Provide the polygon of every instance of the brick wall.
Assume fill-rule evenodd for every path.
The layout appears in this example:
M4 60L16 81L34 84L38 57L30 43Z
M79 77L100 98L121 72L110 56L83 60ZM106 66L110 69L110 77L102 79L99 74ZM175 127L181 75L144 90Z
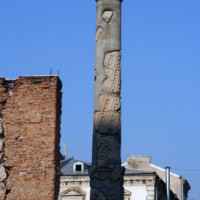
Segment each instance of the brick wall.
M11 80L11 81L0 78L0 200L52 200L56 200L59 192L59 178L57 167L58 169L60 158L60 148L59 144L60 140L60 126L61 104L61 82L57 76L33 76L31 77L20 77L16 80Z

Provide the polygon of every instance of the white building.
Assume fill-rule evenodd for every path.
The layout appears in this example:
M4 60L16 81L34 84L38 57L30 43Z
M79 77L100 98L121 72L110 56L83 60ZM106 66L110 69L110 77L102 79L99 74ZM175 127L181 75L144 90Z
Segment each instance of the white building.
M123 164L124 167L128 169L138 170L153 171L165 182L166 182L165 179L166 178L165 169L162 168L151 163L151 157L149 156L138 156L132 155L134 156L129 156L126 163ZM179 200L187 200L188 194L188 192L190 189L191 188L187 180L180 176L174 173L170 173L170 188L172 192L176 195Z
M61 170L60 187L59 200L90 200L90 190L88 170L90 164L71 158L61 161L60 172ZM151 171L144 171L138 170L126 169L124 179L124 200L166 200L166 189L165 184L155 172ZM178 200L175 195L171 191L171 200Z

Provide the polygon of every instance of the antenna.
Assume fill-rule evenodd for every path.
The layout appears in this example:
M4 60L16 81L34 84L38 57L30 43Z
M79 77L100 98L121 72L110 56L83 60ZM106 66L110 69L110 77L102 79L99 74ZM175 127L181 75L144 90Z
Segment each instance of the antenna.
M63 145L63 155L66 159L67 153L66 142L64 142Z

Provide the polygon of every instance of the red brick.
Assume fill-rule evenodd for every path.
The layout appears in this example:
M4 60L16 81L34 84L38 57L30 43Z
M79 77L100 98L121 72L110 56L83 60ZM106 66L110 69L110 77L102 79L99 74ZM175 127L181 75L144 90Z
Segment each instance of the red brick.
M0 106L0 113L2 113L5 146L4 151L5 152L3 164L7 168L8 178L5 180L7 192L6 199L9 200L17 199L24 200L34 199L45 200L56 200L59 192L59 178L57 170L59 166L60 158L60 149L59 145L60 135L61 96L61 82L57 76L37 76L33 77L20 77L13 82L0 78L0 104L2 104L2 110Z

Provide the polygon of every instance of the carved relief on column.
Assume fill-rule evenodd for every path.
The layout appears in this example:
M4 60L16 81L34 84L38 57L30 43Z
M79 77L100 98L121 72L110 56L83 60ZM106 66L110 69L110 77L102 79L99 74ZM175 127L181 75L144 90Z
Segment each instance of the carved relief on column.
M118 149L119 151L120 146L119 139L117 137L113 136L107 136L105 137L99 136L98 141L99 139L98 146L98 163L101 167L102 165L106 166L106 164L110 163L117 164L119 161L120 155Z
M103 19L108 23L109 23L113 15L113 11L109 10L106 11L105 10L102 16Z
M91 200L122 200L123 198L123 190L121 190L120 185L123 184L122 179L124 171L124 170L125 169L120 166L111 167L105 166L101 166L97 168L90 167L90 172L91 170L93 175L92 177L92 181L94 178L95 182L91 181L91 186L93 189L91 193Z
M109 133L113 134L118 132L120 128L120 114L118 112L114 111L109 111L111 112L96 112L94 118L95 118L94 120L95 124L94 122L96 132L99 133L104 134Z
M98 190L94 188L91 192L91 194L89 195L91 195L90 199L95 200L107 200L103 193Z
M98 40L100 36L103 31L103 28L102 27L98 27L96 33L95 40L97 41Z
M121 58L120 51L113 51L115 52L107 53L106 52L104 63L105 69L105 73L107 77L103 84L103 87L106 92L111 93L120 93L120 89L121 81L120 72Z
M100 95L99 98L100 105L101 109L101 111L107 112L108 111L115 111L119 110L121 105L121 101L119 97L110 96L104 95Z
M96 40L96 44L95 67L96 71L95 76L95 100L93 144L93 159L92 166L89 171L90 175L90 179L91 193L90 200L123 200L123 179L124 169L121 165L120 151L121 145L121 99L120 95L121 87L121 56L120 52L121 48L121 0L96 0L97 4L97 17Z

